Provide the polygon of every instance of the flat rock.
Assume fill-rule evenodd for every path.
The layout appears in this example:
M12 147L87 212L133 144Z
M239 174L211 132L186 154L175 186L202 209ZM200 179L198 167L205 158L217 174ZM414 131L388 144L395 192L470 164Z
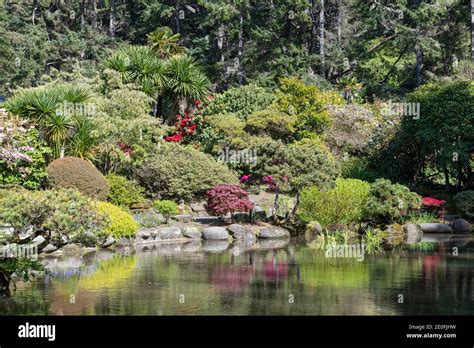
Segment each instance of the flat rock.
M329 232L334 232L338 231L341 232L345 232L349 230L348 226L344 224L330 224L326 226L326 230Z
M206 203L204 202L195 202L190 204L191 210L194 212L205 212L206 210Z
M180 215L176 215L172 217L172 221L173 220L183 223L189 223L193 221L193 215L182 214Z
M173 227L164 227L157 229L158 234L157 235L157 239L166 240L179 239L183 239L184 237L182 233L180 228L172 226Z
M121 238L116 241L116 245L119 247L123 247L130 246L131 244L131 240L125 237L123 237Z
M420 225L423 232L426 233L452 233L452 230L450 226L446 224L440 223L421 223Z
M202 233L205 240L226 240L229 238L229 234L227 231L224 227L208 227L204 229Z
M288 238L291 236L290 235L289 231L281 227L275 226L269 226L271 227L266 227L260 228L258 236L260 238Z
M220 218L215 216L198 216L193 218L193 221L198 223L205 224L211 224L216 223L220 221Z
M254 232L249 228L246 226L238 224L233 224L229 226L228 225L227 229L230 234L236 239L243 239L256 240L256 236Z

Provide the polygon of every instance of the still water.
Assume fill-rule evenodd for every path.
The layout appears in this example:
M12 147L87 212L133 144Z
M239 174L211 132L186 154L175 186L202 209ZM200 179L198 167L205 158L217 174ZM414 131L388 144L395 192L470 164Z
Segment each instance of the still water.
M48 258L44 260L51 274L26 283L19 282L10 299L0 299L0 315L406 315L410 314L459 315L474 315L474 237L457 237L449 236L438 240L428 240L416 247L405 248L376 255L365 255L363 260L335 258L326 258L324 252L310 248L304 240L293 240L288 243L280 241L265 241L254 251L224 242L210 243L164 244L138 249L131 253L104 251L89 253L81 257Z

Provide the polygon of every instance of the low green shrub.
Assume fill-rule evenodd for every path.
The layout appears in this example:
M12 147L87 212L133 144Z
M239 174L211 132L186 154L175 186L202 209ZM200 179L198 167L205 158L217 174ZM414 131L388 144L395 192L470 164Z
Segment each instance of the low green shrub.
M157 197L166 199L171 198L177 200L182 199L188 201L203 196L207 190L216 185L222 183L232 183L238 182L238 177L223 164L219 163L209 156L191 147L182 146L178 144L171 143L167 143L158 148L157 151L135 167L134 172L134 176L140 184Z
M321 190L317 187L306 188L302 191L299 212L300 219L305 222L314 221L319 221L322 225L335 224L345 224L360 221L363 216L363 210L367 201L370 189L370 184L361 180L353 179L336 179L336 187L325 191Z
M179 208L177 204L173 201L169 200L158 200L154 202L153 206L156 211L161 214L162 214L165 219L165 221L168 221L170 217L179 213Z
M387 223L394 221L400 221L411 212L417 210L421 207L421 197L417 194L411 191L405 186L398 184L392 184L390 180L384 179L378 179L370 186L370 195L365 206L364 213L365 217L376 222Z
M118 207L110 203L106 202L97 202L97 210L105 219L105 224L104 231L107 235L111 235L115 238L130 237L134 237L139 229L139 224L134 220L132 216L125 211Z
M252 113L248 118L245 126L245 130L254 135L265 136L269 136L274 139L288 140L291 136L294 130L294 126L297 120L295 116L284 113L277 110L269 109Z
M40 234L48 238L59 239L64 235L73 240L83 233L88 231L99 235L103 225L103 219L97 214L92 200L84 196L76 190L72 189L65 190L61 189L55 189L44 191L11 190L7 196L0 195L0 221L12 226L14 229L13 241L18 238L19 234L31 229L34 236Z
M129 180L125 177L114 174L110 174L106 176L107 183L110 189L108 197L110 202L115 205L120 207L129 208L135 204L145 202L144 189L137 184L136 182Z
M454 196L454 200L457 208L458 210L464 217L469 218L474 218L474 191L464 191L458 193Z
M101 200L107 200L109 189L107 182L102 174L88 161L74 157L66 157L64 158L55 160L49 164L47 168L48 178L48 185L53 188L62 188L66 189L71 188L75 188L83 194L87 196Z

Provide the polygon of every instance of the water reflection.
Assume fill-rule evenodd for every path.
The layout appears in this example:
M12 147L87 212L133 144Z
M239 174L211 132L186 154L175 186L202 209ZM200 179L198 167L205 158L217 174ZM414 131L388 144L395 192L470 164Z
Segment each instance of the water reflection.
M474 314L474 287L472 267L474 244L470 237L450 237L425 240L415 245L404 246L383 254L366 256L363 262L352 259L328 259L323 252L311 249L303 242L268 241L246 244L210 243L164 244L141 248L128 256L108 251L91 253L79 258L46 259L45 263L52 274L26 284L20 283L10 299L0 299L0 314L5 315L97 315L337 315ZM403 295L404 303L398 303L399 294Z

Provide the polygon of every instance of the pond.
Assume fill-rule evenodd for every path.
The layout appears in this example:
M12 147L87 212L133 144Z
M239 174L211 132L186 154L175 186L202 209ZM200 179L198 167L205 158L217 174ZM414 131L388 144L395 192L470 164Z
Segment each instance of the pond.
M363 260L352 258L328 258L323 251L314 250L302 239L292 239L289 243L281 242L260 245L259 249L245 251L230 245L203 245L199 242L183 244L164 244L122 252L103 250L86 254L81 258L75 257L47 258L43 260L52 273L27 283L19 282L11 298L0 299L0 315L424 315L474 315L474 238L467 236L449 236L428 239L418 245L405 247L375 255L365 255Z

